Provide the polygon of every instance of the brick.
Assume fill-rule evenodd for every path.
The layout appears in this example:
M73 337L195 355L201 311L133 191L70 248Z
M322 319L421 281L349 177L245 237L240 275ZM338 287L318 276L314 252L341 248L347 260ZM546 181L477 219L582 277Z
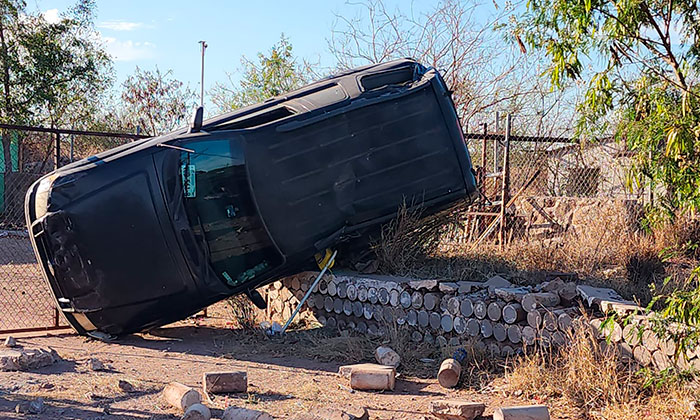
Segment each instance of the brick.
M228 371L226 372L205 372L203 375L203 387L205 393L243 393L247 392L247 372L243 371Z

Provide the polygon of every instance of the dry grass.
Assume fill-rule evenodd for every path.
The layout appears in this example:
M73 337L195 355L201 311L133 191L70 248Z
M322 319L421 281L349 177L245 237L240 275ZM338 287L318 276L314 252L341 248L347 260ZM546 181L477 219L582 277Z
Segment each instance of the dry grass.
M547 272L574 272L588 284L614 288L626 298L636 300L645 305L653 298L649 286L653 284L659 292L665 288L683 288L685 279L700 259L700 249L689 244L700 242L700 221L679 215L674 222L658 226L650 233L642 230L613 206L586 215L585 229L570 229L549 238L522 237L514 239L502 250L490 239L475 247L470 244L456 244L445 238L454 236L459 227L460 214L465 210L461 205L432 216L425 217L419 212L400 209L396 219L384 227L380 240L373 247L383 273L428 278L483 281L494 273L507 273L516 283L531 284L541 282ZM669 275L672 281L664 287L664 281Z
M511 393L522 393L525 397L541 401L549 405L554 417L561 418L619 420L643 417L647 419L681 419L698 418L700 412L695 407L700 395L700 383L695 379L683 379L673 374L650 386L648 377L620 357L616 349L612 346L603 351L593 337L590 329L581 327L575 331L570 343L555 353L536 351L517 360L507 371L505 376L506 388Z
M251 301L245 294L238 294L227 299L226 301L230 308L232 317L236 324L235 326L246 331L254 331L257 327L257 316L258 310Z

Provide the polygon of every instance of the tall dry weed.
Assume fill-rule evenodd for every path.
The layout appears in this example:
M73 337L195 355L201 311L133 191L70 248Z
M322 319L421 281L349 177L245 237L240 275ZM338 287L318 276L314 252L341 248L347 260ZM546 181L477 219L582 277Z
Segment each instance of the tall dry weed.
M643 417L650 420L699 418L700 414L696 406L700 393L698 380L683 381L674 375L659 383L650 386L646 376L640 373L632 362L623 359L615 346L600 347L590 329L580 325L572 333L570 343L555 352L536 350L515 361L506 373L505 380L508 391L521 393L526 397L546 402L552 410L554 417L585 419L621 420Z
M238 328L245 331L251 331L256 329L257 323L257 309L248 297L243 294L238 294L227 299L226 301L230 308L233 319L236 323Z

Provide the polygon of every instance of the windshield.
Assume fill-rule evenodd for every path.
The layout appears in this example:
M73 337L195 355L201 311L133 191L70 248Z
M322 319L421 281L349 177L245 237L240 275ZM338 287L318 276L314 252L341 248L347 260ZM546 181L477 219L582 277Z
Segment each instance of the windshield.
M221 139L194 140L181 145L195 152L182 152L180 160L180 173L183 185L185 205L190 224L195 234L201 242L205 242L209 260L221 280L232 286L237 286L257 277L282 263L282 257L277 251L267 233L257 213L249 188L243 152L237 139Z

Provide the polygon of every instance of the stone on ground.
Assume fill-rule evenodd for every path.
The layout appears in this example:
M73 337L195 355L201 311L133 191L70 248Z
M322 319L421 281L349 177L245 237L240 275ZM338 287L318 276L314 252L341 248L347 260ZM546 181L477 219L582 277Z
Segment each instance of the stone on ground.
M485 409L485 405L481 403L477 403L453 399L448 400L441 400L431 401L430 406L431 414L442 419L449 420L472 420L481 415Z
M205 393L242 393L247 392L247 372L243 371L229 371L227 372L205 372L203 375L203 385Z
M20 403L16 405L14 410L16 414L40 414L44 411L46 407L43 398L40 397L36 399L28 402L26 401Z
M29 413L34 414L39 414L43 412L45 408L44 399L40 397L30 402L28 408Z
M262 411L255 410L232 406L226 409L222 415L221 420L273 420L273 417L267 413Z
M108 370L104 363L100 360L96 358L92 358L88 360L88 367L93 371L104 371Z
M25 371L37 369L53 364L61 359L55 351L51 349L19 349L10 348L6 349L0 349L0 371Z
M313 412L298 414L289 420L368 420L369 416L366 408L362 407L353 408L339 409L324 409L314 410Z
M400 363L400 356L394 350L387 346L379 346L375 351L375 358L379 364L387 366L398 367Z
M128 393L136 392L136 391L135 387L131 383L123 379L118 381L118 386L121 391Z
M502 407L496 409L493 416L493 420L550 420L549 412L547 406L543 405L534 405L530 406L524 406Z
M4 344L4 346L10 348L15 347L17 346L17 342L15 338L11 336L9 336L5 339Z

